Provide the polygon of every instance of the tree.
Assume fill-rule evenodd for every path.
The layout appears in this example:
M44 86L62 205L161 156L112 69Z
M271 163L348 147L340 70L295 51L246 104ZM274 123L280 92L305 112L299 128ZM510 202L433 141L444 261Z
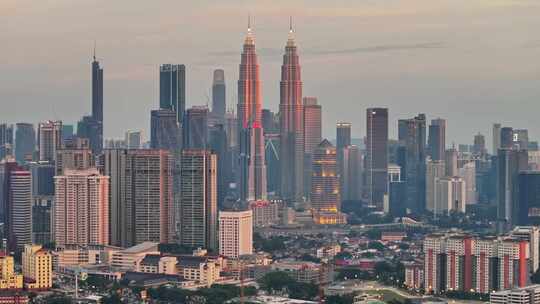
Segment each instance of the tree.
M385 247L381 242L377 241L372 241L368 244L368 248L370 249L374 249L378 251L382 251L386 248Z
M268 273L260 279L259 279L258 283L260 284L261 288L269 293L277 292L284 290L296 281L290 277L287 273L280 271L274 271Z
M307 300L311 300L315 298L317 296L318 292L318 286L314 284L310 283L293 282L288 288L289 293L288 293L290 298L296 299Z
M326 297L325 302L325 304L353 304L354 300L354 294L348 294L344 295L334 295Z

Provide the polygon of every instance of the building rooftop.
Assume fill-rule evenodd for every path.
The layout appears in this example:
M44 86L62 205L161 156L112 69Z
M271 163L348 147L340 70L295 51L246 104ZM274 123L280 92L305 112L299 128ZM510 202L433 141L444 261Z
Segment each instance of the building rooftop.
M132 254L141 253L147 251L158 251L158 243L150 242L144 242L137 245L128 248L122 251L122 253L128 253Z

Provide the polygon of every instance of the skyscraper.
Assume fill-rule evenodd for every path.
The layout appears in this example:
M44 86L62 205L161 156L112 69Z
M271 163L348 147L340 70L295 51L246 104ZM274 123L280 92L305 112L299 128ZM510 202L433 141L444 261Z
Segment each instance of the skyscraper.
M311 201L313 209L319 212L338 213L341 209L341 195L339 185L339 176L337 172L337 154L336 149L328 140L324 139L314 151L313 156L312 172L313 172L312 180Z
M351 145L351 123L345 122L340 122L336 124L336 148L338 151L343 149L348 146Z
M151 142L150 146L154 149L164 149L172 151L179 151L181 148L181 131L180 126L177 121L177 117L176 112L166 109L159 110L155 110L151 111Z
M338 168L338 173L340 178L340 182L341 198L345 200L349 197L347 195L348 189L348 177L347 170L348 162L345 158L345 150L351 143L351 123L345 122L338 122L336 125L336 145Z
M183 148L188 149L204 149L208 148L208 119L209 111L206 106L194 106L187 110L184 120L183 127Z
M407 207L414 213L420 213L425 210L426 180L426 165L425 161L426 157L425 149L426 143L425 133L426 123L426 119L424 114L420 114L412 119L403 119L399 120L399 141L405 148L406 156L404 170L402 170L402 174L405 180L406 186Z
M90 147L93 153L97 155L100 154L103 148L103 123L97 120L91 116L83 116L81 120L77 124L77 137L88 138Z
M343 157L344 169L343 173L345 177L340 179L344 182L342 182L342 186L340 186L341 191L343 200L360 200L362 195L361 190L362 192L362 169L363 163L362 154L358 146L354 145L348 145L343 151Z
M176 121L181 124L182 123L185 109L186 89L186 70L184 65L164 64L160 66L160 109L166 109L174 111L176 114Z
M431 212L435 212L436 191L436 187L438 180L444 177L446 172L445 168L445 164L444 160L428 160L426 168L426 204L425 209Z
M367 196L370 204L382 210L384 196L387 192L388 182L387 183L388 151L388 108L370 108L366 110L367 116L367 129L366 152L366 176Z
M62 121L48 121L40 123L39 122L38 135L39 161L56 161L56 154L57 150L61 149L62 145Z
M442 177L437 180L435 188L436 189L435 194L435 204L434 213L439 214L449 214L451 211L465 213L466 209L466 196L465 181L460 177Z
M304 107L304 178L304 196L309 197L311 189L311 172L312 154L313 152L322 140L322 113L321 106L317 102L317 97L303 97Z
M242 255L249 255L253 253L253 219L252 210L245 211L219 211L219 254L232 259L237 259Z
M303 184L304 180L304 116L302 94L301 69L294 37L294 33L291 25L283 59L281 70L280 95L280 130L281 142L280 146L281 182L280 189L281 197L287 202L297 202L301 201L304 194Z
M218 190L217 201L218 206L223 203L228 191L230 182L233 182L232 173L232 163L233 163L231 150L228 145L228 139L226 131L222 124L217 124L211 128L209 136L209 146L216 155L218 160L217 163L217 176L218 184L217 186Z
M431 125L429 127L429 136L428 140L429 152L432 160L436 161L440 160L444 160L446 141L445 143L446 127L446 120L438 118L440 119L435 119L431 121Z
M9 250L16 250L20 251L26 244L32 244L32 195L31 174L30 172L19 167L11 171L10 171L8 192L9 198L6 211L8 215L5 224Z
M484 155L488 152L487 151L485 144L485 136L479 133L478 134L474 136L473 153L477 154L478 155Z
M492 154L495 155L496 155L499 148L501 148L501 124L497 123L494 123L492 129Z
M509 149L513 149L514 147L514 131L512 127L504 127L500 129L500 148Z
M0 124L0 160L7 156L8 155L12 155L13 151L13 127L14 126L3 123L4 124Z
M15 140L15 155L16 159L19 163L23 163L26 160L32 160L33 154L36 148L36 134L34 129L33 124L27 123L16 123Z
M95 54L95 50L92 63L92 118L97 121L103 123L103 70L100 66L100 64L97 60Z
M57 150L55 166L56 168L56 175L63 175L63 173L66 169L79 170L87 169L94 165L94 160L90 146L88 138L74 138L70 143L65 145L63 149Z
M516 223L520 225L534 225L538 226L540 223L540 171L523 171L519 173L518 187L519 199L517 208L518 210L518 216Z
M224 119L226 110L226 90L224 70L220 69L216 69L213 73L212 96L212 115L217 118L219 122L224 123Z
M260 88L259 67L255 50L255 42L249 23L248 25L248 32L245 39L241 56L241 62L239 68L238 93L238 126L240 146L239 161L239 196L241 200L246 201L257 200L266 198L266 167L265 162L263 129L261 123L261 118L262 98Z
M130 246L147 241L165 243L169 243L173 240L175 228L175 217L173 205L173 184L172 169L173 163L171 153L166 150L137 149L128 151L126 160L125 171L118 174L124 174L125 180L125 188L125 211L128 216L124 228L126 232L126 243Z
M499 229L502 230L507 230L517 223L519 210L518 208L519 198L519 181L518 177L520 171L528 170L528 154L527 150L518 150L501 148L498 152L497 169L498 215L500 224Z
M445 166L446 176L451 176L449 177L457 176L458 174L458 154L457 150L454 149L456 148L452 148L445 151Z
M193 248L199 247L217 250L218 235L217 234L217 158L215 154L203 149L185 149L182 153L180 219L180 244Z
M69 245L78 245L82 246L93 245L109 245L109 189L108 176L101 175L95 168L82 170L66 170L63 175L55 176L54 232L56 245L62 247Z

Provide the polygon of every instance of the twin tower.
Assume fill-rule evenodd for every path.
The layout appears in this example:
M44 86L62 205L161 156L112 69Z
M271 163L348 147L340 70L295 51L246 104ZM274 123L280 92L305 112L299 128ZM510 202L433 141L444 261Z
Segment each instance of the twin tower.
M238 92L238 126L240 143L239 156L239 194L242 201L266 200L266 170L264 148L264 137L261 119L262 107L262 101L260 77L260 68L258 63L255 45L255 41L250 24L244 42L239 69ZM301 201L304 191L303 179L304 165L304 135L301 70L291 21L290 28L281 70L280 93L280 177L280 192L282 199L288 202Z

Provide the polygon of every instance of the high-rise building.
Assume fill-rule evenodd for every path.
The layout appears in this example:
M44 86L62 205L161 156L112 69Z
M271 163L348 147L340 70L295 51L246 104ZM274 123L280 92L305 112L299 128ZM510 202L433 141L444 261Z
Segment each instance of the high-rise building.
M456 148L452 148L445 151L445 164L446 176L451 176L449 177L457 176L458 174L458 151L454 149Z
M317 97L303 97L304 109L304 127L303 125L304 133L304 196L308 198L311 190L311 173L312 154L322 140L322 113L321 106L317 102Z
M125 133L125 144L127 149L140 149L142 145L142 132L138 130L130 130Z
M33 124L27 123L16 123L15 140L15 157L17 162L22 163L26 161L31 161L33 157L34 152L36 148L36 135Z
M99 122L103 123L103 69L100 67L100 63L96 59L95 52L94 54L92 64L92 118Z
M446 143L445 139L446 135L446 120L438 118L438 119L431 120L431 123L429 127L429 136L428 138L429 154L432 160L436 161L440 160L444 160L445 151Z
M92 245L109 245L109 177L100 174L95 168L83 170L72 170L68 169L64 171L64 175L55 176L54 232L56 246L63 247L69 245L79 245L83 246Z
M311 205L315 212L320 215L315 217L318 224L335 224L340 222L331 219L338 219L341 208L341 195L339 185L339 176L337 170L337 154L336 149L328 140L324 139L313 153L312 176Z
M342 153L344 168L343 173L345 176L340 180L342 181L340 187L342 195L342 200L360 200L362 195L362 179L363 163L362 154L358 146L354 145L349 145L343 149Z
M485 144L485 136L479 133L478 134L474 136L473 153L477 154L478 155L483 155L487 154L487 150Z
M294 32L291 25L287 42L285 48L281 70L280 95L280 131L281 141L280 146L281 182L280 189L281 197L287 202L297 202L301 201L304 194L304 116L302 92L301 68L294 36Z
M448 215L451 211L456 212L465 213L466 209L466 188L465 181L460 177L445 177L439 178L435 184L435 201L434 214L444 214Z
M497 181L498 217L501 224L499 228L503 230L509 229L518 222L519 214L518 216L519 189L518 176L520 171L528 170L528 155L527 150L517 150L500 148L498 151L497 170Z
M223 203L228 192L229 186L233 181L232 171L233 167L232 151L228 146L227 132L222 124L217 124L210 129L209 140L209 147L216 155L218 160L217 163L217 190L218 188L217 202L218 206Z
M222 123L224 123L225 114L226 110L226 88L224 70L220 69L216 69L213 73L212 94L212 115L216 118Z
M497 123L494 123L492 129L492 154L495 155L497 154L498 149L502 148L501 147L501 124Z
M465 198L466 205L475 204L478 202L477 196L476 181L476 162L473 160L464 160L462 165L458 169L458 176L464 180L466 189L466 200Z
M4 234L7 239L7 243L9 251L20 251L25 244L31 243L32 239L32 188L31 173L19 166L11 156L0 163L0 191L2 203L2 211L4 227Z
M218 237L217 232L217 159L216 155L207 150L201 149L186 149L182 151L181 174L181 191L180 214L180 244L193 248L199 247L217 250Z
M540 228L537 226L516 226L510 233L510 237L520 240L526 241L529 243L530 255L529 253L530 261L530 272L535 273L539 269L540 263L539 258L540 260Z
M395 217L401 217L407 214L406 208L406 204L405 189L406 191L405 182L401 178L401 166L394 164L389 164L388 167L389 194L388 195L388 210L383 210L386 212Z
M56 175L63 175L63 173L66 169L79 170L87 169L94 165L94 159L90 145L89 140L85 138L74 138L73 141L70 141L69 145L65 145L64 148L57 150L56 162L55 163L56 171Z
M173 151L180 151L182 142L181 135L182 135L179 123L177 121L177 117L176 112L168 109L163 109L159 110L155 110L151 111L151 143L150 145L152 149L163 149Z
M347 175L348 167L348 160L345 159L345 150L351 143L351 123L345 122L338 122L336 125L336 147L338 170L338 174L340 178L340 183L341 197L343 200L347 199L348 185L348 173Z
M14 126L3 123L1 124L0 125L0 160L4 159L7 155L12 155L13 151L13 127Z
M47 121L39 124L38 133L38 139L39 161L56 161L56 151L62 148L62 121Z
M243 255L249 255L253 253L253 218L251 209L246 211L219 211L219 254L232 259L237 259Z
M518 212L518 217L516 220L516 224L523 225L540 225L540 171L522 171L519 173L518 186L518 190L519 200L517 206Z
M431 211L429 212L434 212L435 208L436 194L436 186L439 179L445 177L445 162L442 160L428 160L426 168L426 210Z
M49 251L42 248L42 246L29 244L30 245L25 245L22 255L22 269L24 278L31 282L28 287L31 289L48 289L52 287L53 276L52 261L52 255Z
M240 200L246 201L266 199L266 170L264 148L264 137L261 122L262 97L260 87L259 66L255 49L255 41L250 27L248 24L248 32L245 39L241 56L241 62L239 68L238 93L238 125L240 149L239 150L239 179L238 188Z
M103 148L103 123L97 120L91 116L83 116L81 120L77 123L77 137L82 138L86 138L89 140L89 144L90 148L95 155L99 155Z
M183 126L183 149L208 149L208 137L209 133L208 128L208 119L209 111L206 106L194 106L187 110L185 116Z
M31 173L32 187L32 243L37 244L47 244L53 241L52 236L52 225L53 221L52 214L52 208L54 200L54 187L55 166L48 162L29 162L28 166Z
M280 183L280 174L281 170L280 165L280 143L281 145L280 136L278 133L265 133L265 158L267 166L267 191L272 193L276 193L279 191Z
M160 109L166 109L175 112L176 116L176 122L181 124L184 116L186 95L186 70L185 65L164 64L160 66Z
M370 108L366 110L367 118L366 129L367 131L365 167L367 197L370 204L377 207L378 209L382 209L385 194L388 192L387 172L388 162L388 108Z
M399 141L405 148L405 162L402 168L402 174L405 180L406 186L407 207L414 213L421 213L426 206L426 161L425 163L426 155L425 151L426 141L426 119L424 114L420 114L412 119L400 119L398 127L399 133ZM440 152L438 148L437 153Z
M111 172L116 169L119 176L111 175L111 179L120 179L120 183L112 184L122 187L118 191L123 191L124 199L117 202L111 206L117 210L111 211L111 215L120 216L126 211L127 217L121 223L121 235L126 237L122 240L122 244L135 245L147 241L152 242L169 243L173 240L175 228L175 214L173 206L173 194L172 157L169 151L163 150L152 150L141 149L137 150L128 150L126 160L125 171L121 170L123 166L111 168ZM125 188L120 184L124 177ZM126 208L119 212L118 208Z
M512 127L504 127L500 129L500 149L513 149L515 144L514 141L514 131Z
M75 134L74 133L74 125L70 125L64 124L62 126L62 139L63 141L71 139Z
M262 125L264 132L265 135L270 133L273 134L279 134L280 126L280 122L279 115L277 115L272 111L269 109L262 109L261 112L261 117Z

